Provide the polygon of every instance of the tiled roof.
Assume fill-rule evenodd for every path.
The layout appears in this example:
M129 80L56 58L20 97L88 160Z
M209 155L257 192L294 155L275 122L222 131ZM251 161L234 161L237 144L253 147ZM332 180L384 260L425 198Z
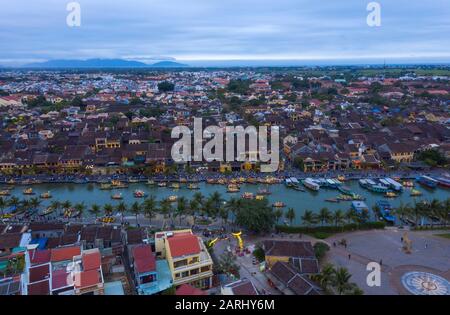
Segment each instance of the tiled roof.
M186 256L200 253L200 247L199 242L197 236L192 234L182 235L176 234L167 238L167 239L172 257Z
M136 272L140 273L144 273L157 270L156 269L156 265L155 258L152 252L150 245L138 245L132 249L132 253L134 261L134 264Z
M52 249L51 254L51 261L53 262L69 260L72 260L74 256L78 256L81 252L81 248L79 246L75 246L73 247L67 247Z
M206 295L206 292L192 286L188 284L182 284L176 291L176 295L181 296L191 296L191 295L195 296L202 295Z
M298 241L288 241L272 240L264 241L264 246L267 256L272 256L295 257L308 257L315 258L314 250L310 242Z

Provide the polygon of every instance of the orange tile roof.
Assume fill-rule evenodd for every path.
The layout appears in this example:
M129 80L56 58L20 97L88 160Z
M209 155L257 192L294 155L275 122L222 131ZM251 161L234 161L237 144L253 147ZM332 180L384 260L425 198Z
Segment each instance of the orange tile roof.
M100 272L97 270L88 270L90 271L85 271L75 274L75 287L80 288L84 288L94 286L99 284L102 283L100 275Z
M82 249L78 246L74 246L72 247L67 247L52 249L51 254L51 261L54 262L69 260L72 260L74 256L80 255Z
M83 270L87 271L88 270L92 270L97 269L100 267L101 263L101 257L100 252L96 251L95 252L87 253L83 253L82 258Z
M201 250L197 236L190 234L176 234L167 239L172 257L186 256L188 255L199 254Z

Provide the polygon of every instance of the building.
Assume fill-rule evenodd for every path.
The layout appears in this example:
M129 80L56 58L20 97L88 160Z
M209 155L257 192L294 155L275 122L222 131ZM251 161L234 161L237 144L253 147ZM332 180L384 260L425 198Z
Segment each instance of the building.
M221 290L221 294L224 295L259 295L259 294L256 288L253 283L249 280L244 278L222 286Z
M197 288L206 289L210 288L212 281L212 268L213 262L201 238L193 234L191 230L180 230L178 231L159 232L155 234L155 249L157 257L167 259L172 276L174 285L177 286L187 283Z

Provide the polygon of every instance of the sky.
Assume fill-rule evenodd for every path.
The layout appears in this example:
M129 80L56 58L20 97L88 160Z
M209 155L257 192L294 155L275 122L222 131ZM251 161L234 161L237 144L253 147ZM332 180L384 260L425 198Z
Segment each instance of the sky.
M370 0L163 0L78 0L81 10L81 27L69 27L66 22L68 0L0 0L0 65L22 65L26 63L57 59L119 58L152 63L156 60L173 59L194 64L204 61L217 62L223 60L259 61L266 60L284 61L291 60L339 60L343 61L362 60L388 61L409 60L450 62L450 0L378 0L381 7L381 27L368 27L366 20L368 13L366 7Z

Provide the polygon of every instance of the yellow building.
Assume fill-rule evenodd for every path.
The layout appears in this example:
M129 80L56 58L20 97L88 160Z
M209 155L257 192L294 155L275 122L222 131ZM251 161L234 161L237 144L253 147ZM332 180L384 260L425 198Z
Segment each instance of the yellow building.
M167 260L171 271L174 285L177 286L187 283L195 287L205 289L209 288L212 283L212 268L213 262L201 238L195 235L189 230L169 231L155 233L155 251L157 256Z

